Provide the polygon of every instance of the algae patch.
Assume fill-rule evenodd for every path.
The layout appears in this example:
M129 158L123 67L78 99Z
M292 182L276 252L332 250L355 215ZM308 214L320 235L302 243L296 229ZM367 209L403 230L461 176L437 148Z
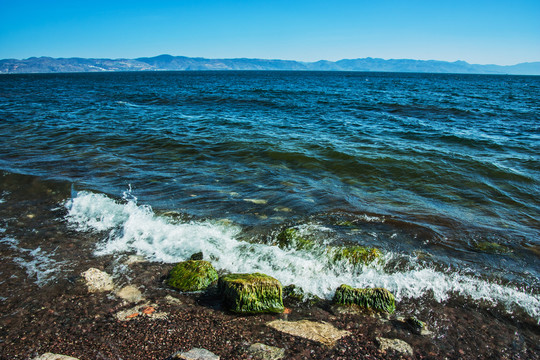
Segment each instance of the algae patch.
M189 260L176 264L175 266L170 272L166 284L175 289L182 291L198 291L206 289L209 285L218 279L218 274L210 262L201 260Z
M336 291L334 298L335 303L343 305L358 305L358 306L383 312L393 313L395 310L395 299L392 293L383 288L367 288L363 289L355 288L342 284Z
M280 282L276 279L267 275L259 273L251 274L233 274L227 275L219 279L219 289L223 296L225 304L230 310L237 313L242 313L253 314L270 312L271 313L280 313L284 311L282 296L282 287Z

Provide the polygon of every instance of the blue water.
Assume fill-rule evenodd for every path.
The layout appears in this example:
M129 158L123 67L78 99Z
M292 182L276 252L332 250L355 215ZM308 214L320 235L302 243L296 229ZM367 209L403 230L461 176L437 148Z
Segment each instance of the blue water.
M405 271L415 266L479 278L532 295L532 306L538 306L540 239L540 77L471 75L315 72L145 72L127 73L0 75L0 168L5 171L71 181L75 189L107 194L111 200L125 195L152 210L158 216L175 211L184 221L226 220L237 228L230 237L268 245L283 227L320 227L311 232L328 243L372 245L395 257L388 261L386 272ZM414 256L405 264L394 256ZM158 259L173 261L171 253Z

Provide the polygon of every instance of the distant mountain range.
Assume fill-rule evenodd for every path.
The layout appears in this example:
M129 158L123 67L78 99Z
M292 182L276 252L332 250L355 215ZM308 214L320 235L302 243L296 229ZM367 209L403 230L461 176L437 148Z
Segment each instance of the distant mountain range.
M393 59L387 60L376 58L346 59L333 62L323 60L315 62L305 62L284 60L249 59L245 58L225 59L217 59L195 58L181 56L161 55L154 57L147 57L132 59L111 59L34 57L22 60L12 59L0 60L0 73L45 73L127 71L177 71L200 70L269 70L302 71L345 71L392 72L449 73L500 74L529 75L540 75L540 62L531 62L508 66L470 64L463 61L452 62L429 60Z

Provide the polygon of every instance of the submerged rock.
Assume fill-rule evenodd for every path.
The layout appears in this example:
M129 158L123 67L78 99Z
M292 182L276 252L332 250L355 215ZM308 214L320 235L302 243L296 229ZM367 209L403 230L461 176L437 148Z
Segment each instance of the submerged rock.
M189 260L176 264L175 266L170 272L166 284L175 289L182 291L198 291L206 289L209 285L218 279L218 274L210 262L201 260Z
M367 288L363 289L353 288L350 286L343 284L336 291L334 298L335 303L343 305L349 305L354 304L366 308L384 312L393 313L395 310L395 299L392 293L383 288Z
M334 247L329 249L328 252L334 262L341 261L348 261L351 265L368 264L380 258L383 254L377 248L373 248L360 246L352 246L348 247Z
M250 346L247 351L254 359L263 360L279 360L285 357L285 349L280 348L267 345L259 343L255 343Z
M268 326L285 333L318 342L328 346L332 346L342 337L350 335L350 332L345 330L339 330L330 324L322 322L315 322L307 320L291 321L276 320L266 324L269 325Z
M383 351L387 351L389 350L397 352L409 356L413 356L413 350L411 346L406 342L402 340L396 339L391 339L380 337L375 338L379 344L379 348Z
M279 248L284 249L307 250L314 248L316 244L313 240L311 240L301 235L297 229L293 228L286 228L279 233L276 239L276 244Z
M107 273L95 268L90 268L82 274L88 288L88 292L99 292L112 291L114 288L114 284L111 276Z
M487 253L498 254L507 254L512 252L512 250L508 247L504 245L497 243L493 242L483 241L484 242L479 242L474 245L477 250Z
M259 313L282 313L284 309L282 297L282 287L280 282L276 279L267 275L259 273L251 274L233 274L227 275L219 279L219 288L220 292L223 296L225 304L229 310L239 313L248 313L252 314Z
M142 300L143 300L143 298L142 294L139 290L139 289L132 285L129 285L124 287L116 292L116 296L126 301L127 302L136 303Z

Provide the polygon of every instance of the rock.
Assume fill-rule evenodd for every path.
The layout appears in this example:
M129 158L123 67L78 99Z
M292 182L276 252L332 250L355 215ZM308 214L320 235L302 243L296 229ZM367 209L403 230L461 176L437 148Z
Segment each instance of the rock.
M309 293L305 293L301 288L293 284L283 287L283 296L290 301L293 301L297 303L303 303L312 306L322 301L322 299L315 295Z
M279 248L284 249L307 250L313 249L316 244L315 242L302 236L296 228L286 228L279 233L276 239L276 244Z
M498 254L507 254L512 252L512 250L508 247L504 245L498 243L485 241L483 241L474 244L475 248L480 251L487 253Z
M138 255L129 255L125 261L124 260L124 264L129 265L145 262L147 261L145 257Z
M199 348L194 348L187 352L178 352L167 359L168 360L178 359L189 360L219 360L220 357L213 353L205 349Z
M322 322L315 322L307 320L302 320L293 322L280 320L276 320L266 324L269 326L279 331L292 335L297 336L321 343L328 346L333 346L337 341L343 337L350 335L350 332L345 330L339 330L330 324Z
M393 351L410 356L413 356L413 349L409 344L402 340L396 339L391 339L380 337L375 338L379 344L379 348L383 351L387 351L389 350Z
M112 291L114 288L112 277L107 273L95 268L90 268L82 274L86 282L87 287L89 292L99 292Z
M333 301L338 304L345 305L355 304L362 307L379 311L391 313L395 312L395 298L389 291L383 288L372 288L360 289L351 287L343 284L336 291Z
M203 260L203 252L201 251L196 253L195 253L191 255L190 260Z
M401 322L404 326L404 327L408 329L413 333L417 335L427 336L432 334L432 332L428 330L424 322L421 321L414 316L411 316L407 318L398 317L397 320Z
M218 274L210 262L201 260L189 260L176 264L175 266L170 272L166 283L173 288L182 291L198 291L206 289L209 285L218 279Z
M329 248L327 252L331 258L333 262L346 261L353 265L363 265L371 263L376 260L380 258L382 254L378 249L374 248L359 246L351 246L347 247L333 247Z
M250 346L247 351L252 355L254 359L263 360L279 360L285 357L285 349L280 348L266 345L259 343L255 343Z
M34 360L79 360L79 359L72 357L64 355L55 354L51 353L46 353L33 359Z
M116 296L128 302L135 303L139 302L139 301L143 300L143 298L142 294L136 287L132 285L128 285L116 292Z
M170 295L167 295L165 298L166 302L171 305L182 305L183 303L182 301L177 298L174 297Z
M227 275L219 279L219 291L223 296L224 302L228 309L234 312L250 314L265 313L282 313L284 309L282 297L282 287L280 282L276 279L267 275L259 273L251 274L233 274Z

